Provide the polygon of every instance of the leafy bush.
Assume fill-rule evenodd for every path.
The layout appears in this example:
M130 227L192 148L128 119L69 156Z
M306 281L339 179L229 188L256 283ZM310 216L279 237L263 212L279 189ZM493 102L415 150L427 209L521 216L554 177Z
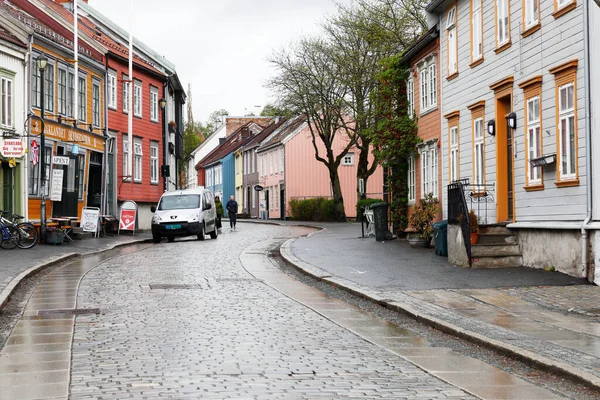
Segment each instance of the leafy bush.
M320 198L316 198L301 200L290 200L291 219L299 221L335 221L335 205L333 200L331 200L319 197Z
M367 199L359 199L356 205L356 209L357 221L359 222L363 221L364 216L363 215L364 210L363 207L367 207L373 204L383 202L383 200L381 199L373 199L369 198Z
M438 199L433 197L433 193L430 193L426 196L419 200L418 204L414 207L409 219L410 219L410 223L415 230L417 235L425 239L429 238L433 231L432 222L439 210L438 203L439 205Z

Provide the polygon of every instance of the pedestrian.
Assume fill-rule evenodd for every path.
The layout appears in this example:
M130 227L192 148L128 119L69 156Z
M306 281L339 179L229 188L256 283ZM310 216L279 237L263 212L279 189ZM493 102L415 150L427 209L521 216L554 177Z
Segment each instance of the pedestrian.
M220 229L222 226L221 220L224 212L224 209L221 201L219 196L215 196L215 206L217 215L217 219L216 223L217 229Z
M236 216L238 209L238 204L235 200L234 195L230 195L230 199L226 205L226 208L228 212L230 223L230 231L236 231Z

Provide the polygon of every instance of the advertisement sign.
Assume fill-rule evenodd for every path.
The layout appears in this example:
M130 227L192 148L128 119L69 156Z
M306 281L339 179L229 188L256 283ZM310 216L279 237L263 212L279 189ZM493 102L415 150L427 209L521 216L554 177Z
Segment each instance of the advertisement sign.
M64 171L61 169L54 169L52 174L51 185L50 200L60 202L62 199L63 179L63 175Z
M133 210L121 209L119 229L122 230L134 230L135 226L136 210Z
M82 209L81 222L81 226L83 231L90 232L96 232L98 231L100 211L99 208L86 208L88 207Z
M69 159L68 157L58 156L53 156L52 159L52 164L59 165L69 165Z
M7 158L20 158L24 156L25 152L25 147L22 139L0 139L0 154Z

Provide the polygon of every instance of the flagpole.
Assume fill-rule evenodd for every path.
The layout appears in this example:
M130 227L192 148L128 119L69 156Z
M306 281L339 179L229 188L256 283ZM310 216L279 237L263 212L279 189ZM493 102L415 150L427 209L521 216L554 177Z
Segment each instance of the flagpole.
M75 121L79 121L79 101L78 97L79 93L79 86L78 63L78 0L73 0L74 10L74 68L74 91L73 95L74 99L74 110L72 110Z
M129 81L127 84L129 88L128 93L128 148L128 174L133 182L133 153L134 149L132 133L133 126L133 114L134 110L133 99L133 67L132 63L133 55L133 43L132 26L133 4L133 0L130 0L129 30L129 73L128 77Z

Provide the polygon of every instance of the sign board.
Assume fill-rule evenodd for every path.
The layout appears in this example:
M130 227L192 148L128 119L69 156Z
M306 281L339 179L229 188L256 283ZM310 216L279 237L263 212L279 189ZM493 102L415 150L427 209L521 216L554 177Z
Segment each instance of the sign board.
M52 164L59 165L69 165L69 159L68 157L58 156L53 156L52 159Z
M0 154L7 158L20 158L24 156L25 152L25 147L22 139L0 139Z
M255 185L254 188L255 191L260 191L264 190L263 186L259 185Z
M63 181L63 177L64 171L61 169L53 169L52 174L50 200L60 202L62 199Z
M81 220L81 226L83 230L87 232L98 232L99 223L100 209L98 208L91 208L85 207L82 209Z
M135 232L137 228L137 204L133 201L125 201L121 206L119 222L119 230L129 230Z

